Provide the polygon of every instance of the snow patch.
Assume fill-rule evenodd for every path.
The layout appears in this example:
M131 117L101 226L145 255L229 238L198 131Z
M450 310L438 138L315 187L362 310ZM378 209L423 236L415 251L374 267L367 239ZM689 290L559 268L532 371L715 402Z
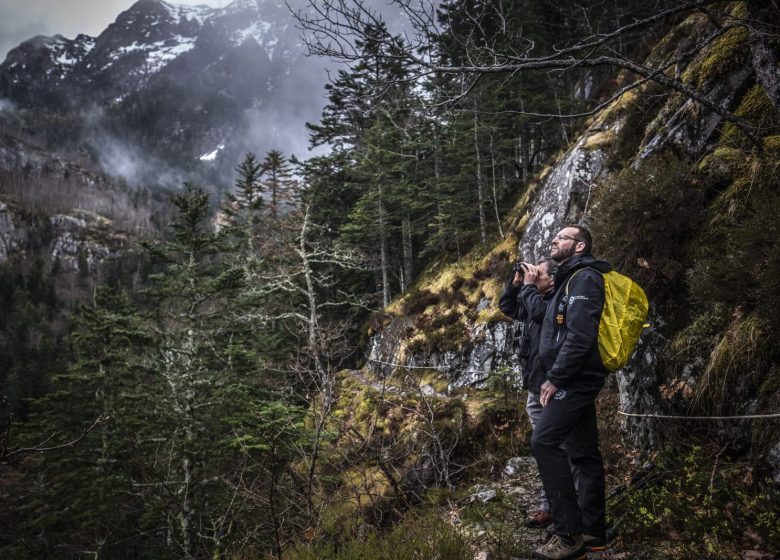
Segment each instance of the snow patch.
M111 56L112 61L105 65L104 69L112 65L114 61L133 52L142 51L146 53L146 63L144 70L146 74L151 74L159 71L170 62L179 56L191 50L195 47L196 37L185 37L181 35L176 35L171 38L147 44L140 44L136 41L129 45L118 48Z
M161 2L162 6L167 10L170 16L176 24L186 21L196 21L201 27L205 21L211 17L216 10L205 5L200 5L192 6L186 5L170 4L166 2Z
M165 45L164 43L170 43L171 40L155 43L155 49L150 52L147 59L149 66L149 72L157 72L171 61L181 55L191 50L195 47L196 39L192 37L185 37L178 35L173 39L174 44Z
M75 64L79 60L71 57L67 52L63 52L60 56L55 59L58 64L68 66Z
M216 149L199 157L199 160L204 161L214 161L219 153L220 151L224 149L224 144L220 144Z

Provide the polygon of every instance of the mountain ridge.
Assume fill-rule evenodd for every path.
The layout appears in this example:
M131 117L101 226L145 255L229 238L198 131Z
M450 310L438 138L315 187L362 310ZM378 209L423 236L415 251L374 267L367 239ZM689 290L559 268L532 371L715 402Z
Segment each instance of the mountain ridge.
M311 82L323 76L314 71L313 61L304 60L302 44L291 30L292 16L284 3L237 0L220 9L206 6L182 6L158 0L138 0L95 38L81 34L70 40L61 35L32 37L10 51L0 66L0 98L12 102L19 112L25 112L29 127L49 130L39 115L46 112L70 117L85 129L83 133L69 129L66 143L88 154L108 172L124 175L107 148L118 142L128 154L137 151L139 173L130 172L130 182L155 183L163 173L145 169L141 160L160 159L163 164L179 171L175 177L224 187L224 177L232 177L232 169L244 152L280 148L286 152L302 149L305 133L303 121L315 118L319 101L312 93L315 88L304 88L292 94L285 94L302 75ZM300 119L300 139L289 140L296 132L284 134L281 147L276 140L289 118ZM217 158L201 159L223 145ZM52 150L62 147L50 142ZM273 126L262 126L270 120Z

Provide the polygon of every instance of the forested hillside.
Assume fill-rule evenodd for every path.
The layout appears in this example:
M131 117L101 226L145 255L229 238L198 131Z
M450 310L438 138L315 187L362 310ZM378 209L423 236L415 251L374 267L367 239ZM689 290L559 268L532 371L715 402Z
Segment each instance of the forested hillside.
M772 240L778 236L780 139L780 11L773 1L601 3L443 1L435 7L397 2L410 25L397 37L362 3L328 0L296 13L310 51L347 62L326 88L327 102L319 121L309 124L311 144L327 151L302 162L276 150L237 161L229 194L215 201L198 185L185 184L158 212L133 206L162 230L129 227L114 257L90 264L77 256L69 281L83 286L62 312L56 271L17 248L15 258L2 261L0 358L17 372L0 378L7 407L0 444L0 553L7 558L487 559L527 558L545 537L521 524L535 506L539 487L513 341L517 327L496 306L514 262L547 256L552 236L567 222L585 223L595 234L595 253L641 284L651 300L650 323L630 364L610 377L597 403L607 478L610 549L592 558L769 560L780 552L780 327L776 314L780 261ZM4 241L17 229L24 189L3 190L0 223ZM59 199L58 205L23 210L42 219L81 207ZM9 381L35 380L33 386L18 391Z

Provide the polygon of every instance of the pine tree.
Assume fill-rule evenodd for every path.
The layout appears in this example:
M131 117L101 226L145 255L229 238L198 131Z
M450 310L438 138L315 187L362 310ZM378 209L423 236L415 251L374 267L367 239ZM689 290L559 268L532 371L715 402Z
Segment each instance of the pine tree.
M270 198L269 211L272 218L276 217L283 205L290 207L297 197L297 192L296 183L292 177L292 169L288 162L286 157L279 151L274 149L267 153L262 165L266 178L263 184L264 190L269 194Z
M251 255L257 255L257 240L262 228L262 215L265 203L263 197L264 188L261 180L264 167L252 153L247 153L244 159L236 169L237 175L234 191L226 193L222 208L225 233L238 243L234 250L240 251L243 249Z
M154 339L145 360L152 392L144 391L149 416L144 431L143 457L150 481L149 492L158 519L164 518L169 541L176 543L177 553L186 558L221 555L232 543L242 541L276 549L296 529L305 509L305 496L287 468L306 436L300 421L304 410L290 399L287 379L271 374L266 367L273 351L265 348L280 341L269 328L267 301L255 291L265 292L263 273L277 253L265 239L258 246L260 257L252 253L237 258L228 234L213 232L209 226L208 195L189 186L172 200L179 211L172 225L173 237L164 244L146 246L166 267L151 279L152 285L146 294L152 305ZM264 235L272 237L273 228L264 228ZM257 495L269 497L258 502Z
M31 419L22 428L27 445L48 450L34 463L27 463L19 494L26 496L23 503L11 505L21 523L17 529L20 539L27 540L30 556L36 556L36 544L43 545L42 540L29 538L43 529L51 541L57 542L63 557L77 557L88 551L97 558L128 558L133 556L134 544L153 551L155 541L141 537L136 529L143 502L131 483L133 476L133 448L128 436L142 420L128 398L134 391L140 371L133 366L132 352L146 343L145 327L126 295L99 288L92 303L83 307L76 318L72 337L76 361L67 371L53 379L51 392L33 403Z

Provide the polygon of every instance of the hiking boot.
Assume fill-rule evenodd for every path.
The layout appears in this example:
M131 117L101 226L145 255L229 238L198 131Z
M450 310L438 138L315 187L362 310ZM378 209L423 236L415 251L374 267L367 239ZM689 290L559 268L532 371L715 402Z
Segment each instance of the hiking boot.
M552 517L549 511L539 511L526 519L524 523L525 527L537 529L542 528L549 526L552 522Z
M600 537L592 535L586 534L582 535L585 548L586 552L598 552L606 550L608 548L606 540Z
M554 535L550 540L534 552L534 558L541 560L585 560L587 557L583 540L582 535Z

